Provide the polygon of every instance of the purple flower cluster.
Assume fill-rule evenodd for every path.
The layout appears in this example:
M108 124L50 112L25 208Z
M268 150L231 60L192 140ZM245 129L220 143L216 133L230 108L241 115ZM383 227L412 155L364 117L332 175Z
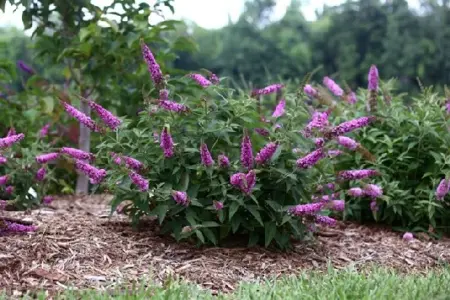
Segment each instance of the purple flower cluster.
M285 86L282 84L273 84L261 89L257 89L252 92L252 96L266 95L274 93L282 89Z
M372 122L375 121L375 117L371 116L372 117L362 117L352 120L344 122L331 129L331 134L336 137L339 136L343 135L357 129L364 127L368 125Z
M364 195L364 191L360 188L356 187L355 188L351 188L347 191L348 195L352 196L353 197L360 197Z
M63 101L62 103L64 108L68 114L76 119L82 124L91 130L95 132L102 132L101 128L97 125L95 121L93 120L88 116L74 107Z
M45 196L43 197L43 201L42 201L45 205L49 205L52 201L53 203L54 197L50 195Z
M25 135L22 133L18 134L16 134L8 135L8 136L4 138L0 138L0 148L7 148L20 141L23 139L24 139Z
M450 187L450 180L444 179L442 180L441 180L436 190L436 198L439 200L443 200L446 195L448 194Z
M370 197L373 198L377 198L383 195L383 191L382 188L377 185L373 184L367 184L364 188L363 190L365 195Z
M169 92L167 89L161 89L159 92L159 99L162 100L168 100Z
M142 54L144 59L146 63L151 76L152 80L157 86L161 84L163 81L163 75L161 69L149 47L142 41L141 40L141 44Z
M359 144L354 140L348 137L344 136L339 136L337 139L338 143L342 146L351 150L355 150L358 146Z
M246 194L250 194L254 187L256 183L256 174L254 170L250 170L247 174L242 173L238 173L234 174L230 177L230 183L234 186L238 188L243 192Z
M60 149L60 153L68 155L75 159L83 160L87 160L91 161L95 158L94 154L83 151L79 149L67 147L63 147Z
M58 158L60 154L56 152L52 152L52 153L43 154L36 156L36 158L35 159L37 163L44 164L57 159Z
M368 89L371 91L377 91L378 87L378 84L379 76L377 67L374 65L373 64L370 68L368 76Z
M334 149L330 150L327 153L327 154L330 158L334 158L338 156L343 154L344 152L340 150L332 150Z
M79 171L83 173L88 177L89 177L91 183L94 184L99 184L105 177L107 175L106 170L102 169L99 169L93 166L92 166L85 162L80 160L76 160L75 163L75 168Z
M308 95L308 96L313 98L317 96L318 94L317 90L314 89L311 85L307 84L306 86L305 84L304 90L303 90L306 95Z
M272 117L277 118L283 116L285 113L286 100L285 99L281 99L277 105L274 112L273 111Z
M252 144L250 138L247 134L244 134L241 145L241 151L240 160L243 167L247 169L251 169L253 166L253 155Z
M37 230L38 228L37 226L31 225L25 225L17 223L7 221L3 221L6 226L5 228L0 228L0 234L3 233L9 233L7 232L16 233L20 233L33 232Z
M147 180L139 174L133 171L129 173L129 176L130 178L135 185L139 187L140 191L143 192L147 191L149 188L149 181Z
M168 111L170 111L178 113L187 112L188 110L187 106L178 103L170 100L160 100L159 105L159 106Z
M330 209L334 210L335 211L344 211L345 209L345 201L343 200L332 200L330 203Z
M174 191L172 194L172 196L175 202L180 205L185 206L187 206L189 203L189 199L187 193L182 191Z
M305 169L309 168L313 166L320 160L325 157L324 153L323 148L319 148L303 157L297 160L296 163L297 167Z
M317 111L313 113L311 121L307 124L305 128L304 133L306 137L310 137L312 134L313 129L319 129L320 132L322 130L329 125L328 116L329 118L329 113L327 112L319 112Z
M160 147L163 149L164 155L167 159L168 158L172 157L174 154L174 144L171 136L169 132L168 131L167 127L164 127L162 132L161 134L160 143Z
M220 81L217 75L213 73L210 73L209 78L210 81L214 84L218 84Z
M214 163L214 161L209 150L207 145L204 143L201 144L200 151L201 161L204 166L209 167L213 165Z
M43 181L45 177L46 173L46 168L44 167L42 167L37 171L36 176L36 180L39 181Z
M18 60L17 63L18 68L25 72L29 74L33 74L35 73L32 67L27 64L22 60Z
M204 75L198 74L191 74L188 76L198 83L201 87L205 88L211 85L212 85L211 81L210 81L203 76Z
M228 157L222 154L218 156L219 166L222 168L228 168L230 166L230 162Z
M213 205L215 210L218 211L222 210L224 207L224 206L223 202L215 201L213 201Z
M346 99L349 104L354 104L358 101L357 100L356 94L352 91L347 95Z
M323 82L323 83L335 96L339 97L343 96L344 92L343 89L330 78L328 77L324 77Z
M9 179L9 176L8 175L4 175L0 177L0 186L2 186L6 185Z
M330 195L312 196L312 200L316 202L322 202L327 203L335 199L339 196L339 193L334 193Z
M121 125L122 121L110 112L98 104L92 101L89 101L89 105L96 114L100 117L107 127L108 127L112 130L115 130Z
M50 124L47 124L41 128L39 132L40 137L43 138L47 136L48 135L49 127L50 129Z
M329 226L335 226L337 222L336 220L332 218L327 216L326 216L319 215L315 216L315 222L318 224Z
M267 129L261 128L256 128L255 131L256 132L260 135L263 136L267 137L267 135L268 137L270 133Z
M6 163L7 162L7 158L2 155L0 155L0 165L2 165Z
M14 191L14 186L7 186L5 189L6 194L11 195Z
M136 171L140 171L143 167L143 164L139 161L131 157L125 156L123 156L123 158L125 162L125 164L128 169L132 169Z
M314 139L314 143L316 147L317 148L322 148L325 144L325 139L321 138L316 138Z
M324 206L324 203L318 202L316 203L303 204L297 205L288 209L288 213L292 215L297 216L314 215L321 211Z
M278 147L278 143L270 142L272 143L268 143L265 147L261 149L259 153L258 152L255 158L256 163L261 165L265 163L272 158Z
M339 172L338 176L342 179L349 180L355 180L364 179L369 177L376 176L380 175L380 174L377 170L367 169L363 169L361 170L351 170L343 171Z

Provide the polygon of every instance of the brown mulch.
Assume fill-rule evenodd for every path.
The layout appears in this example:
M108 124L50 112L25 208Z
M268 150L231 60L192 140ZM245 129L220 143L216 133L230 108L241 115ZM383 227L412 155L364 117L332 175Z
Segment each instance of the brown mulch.
M215 291L232 291L240 281L251 281L268 277L277 277L284 274L294 274L306 269L325 269L330 261L336 269L351 265L360 268L372 263L395 268L404 271L423 271L450 261L450 238L435 241L423 239L410 242L402 241L401 234L384 229L340 222L337 227L324 230L315 242L298 244L292 252L280 253L260 248L198 248L186 243L175 243L171 238L158 236L154 222L148 223L144 229L138 232L131 227L124 216L116 214L109 220L108 197L98 196L57 200L53 204L55 209L43 208L25 216L23 212L8 213L8 216L29 219L41 227L38 232L23 235L0 236L0 289L16 294L20 292L42 290L56 291L70 287L106 289L122 284L138 283L145 279L163 282L168 277L177 276Z

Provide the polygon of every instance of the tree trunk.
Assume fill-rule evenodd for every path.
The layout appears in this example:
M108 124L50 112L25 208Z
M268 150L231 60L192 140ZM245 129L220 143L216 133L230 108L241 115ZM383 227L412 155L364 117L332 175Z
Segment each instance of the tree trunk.
M79 149L86 152L90 152L90 129L80 123L79 140ZM77 196L82 194L86 195L88 193L89 183L89 178L85 175L80 173L77 178L76 191ZM80 111L84 113L89 117L91 110L87 102L81 101L80 107Z

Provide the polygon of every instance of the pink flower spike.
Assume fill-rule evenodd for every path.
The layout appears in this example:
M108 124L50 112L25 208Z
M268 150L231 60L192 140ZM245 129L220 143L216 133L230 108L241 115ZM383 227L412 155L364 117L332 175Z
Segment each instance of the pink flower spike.
M73 158L75 159L84 160L88 160L92 161L95 157L92 153L88 153L79 149L67 147L63 147L60 149L60 153L68 155Z
M281 99L277 105L274 112L273 111L272 117L277 118L278 118L284 115L285 113L286 100L285 99Z
M444 179L439 183L439 184L436 190L436 196L437 200L443 200L448 193L450 188L450 180Z
M358 146L359 144L354 140L348 137L344 136L339 136L337 139L339 144L344 147L351 150L355 150Z
M273 142L272 142L270 143L269 143L256 155L255 160L257 164L263 164L270 160L275 153L278 147L278 144Z
M57 159L59 157L59 153L53 152L54 153L43 154L35 157L37 158L35 159L37 163L44 164Z
M6 194L11 195L14 191L14 186L7 186L5 189Z
M0 156L0 165L6 164L7 162L7 158L1 155Z
M222 154L218 156L219 166L222 168L228 168L230 166L230 162L228 157Z
M318 224L329 226L335 226L337 222L336 220L330 217L326 216L317 215L315 218L315 222Z
M253 166L253 155L252 144L250 138L247 134L244 134L241 145L241 154L240 158L242 166L247 169L251 169Z
M149 188L149 181L137 173L133 171L131 171L129 175L130 178L135 185L139 188L141 192L144 192L148 190Z
M171 158L174 154L174 144L171 136L167 128L168 127L164 127L160 138L160 146L163 150L165 158Z
M308 85L305 85L304 89L304 93L310 97L313 98L317 96L318 94L318 93L311 85L307 84Z
M75 168L79 171L85 174L86 176L90 178L90 182L93 184L99 184L106 176L107 175L106 170L102 169L99 169L86 163L85 162L80 160L76 160L75 163Z
M207 145L204 143L203 143L200 148L200 152L201 160L202 164L207 167L211 167L214 163L214 161L209 150Z
M42 167L37 171L36 176L36 180L39 181L43 181L45 177L46 173L46 168L44 167Z
M159 106L168 111L179 113L187 112L188 111L188 107L182 104L169 100L160 100L159 105Z
M309 168L315 165L319 160L324 159L325 155L322 148L319 148L303 157L297 160L296 163L297 167L305 169Z
M370 68L368 76L368 89L371 91L377 91L378 87L378 84L379 76L377 67L374 65L373 64Z
M47 124L41 128L39 132L40 137L43 138L47 136L48 134L49 129L50 125L51 124Z
M356 188L352 188L347 191L347 194L353 197L360 197L364 195L364 193L362 189L357 187Z
M363 190L365 195L370 197L373 198L378 198L382 196L383 195L383 191L382 188L377 185L373 184L369 184L365 186Z
M151 78L155 85L160 86L163 82L163 75L161 69L154 56L152 52L146 44L142 41L141 40L141 44L142 54L145 62L146 62Z
M331 129L331 135L335 137L343 135L357 129L367 126L371 123L377 118L373 117L361 117L356 119L344 122Z
M346 98L348 103L351 104L355 104L357 102L357 98L355 93L353 91L349 93Z
M343 200L332 200L330 203L330 209L331 209L335 211L340 211L340 212L345 210L345 201Z
M302 204L289 208L291 209L288 209L288 213L295 216L315 215L317 213L321 211L324 206L324 203L320 202L316 203Z
M334 82L331 78L327 77L326 76L323 80L323 84L336 96L339 97L343 96L344 92L341 87Z
M282 84L273 84L261 89L257 89L252 92L252 96L266 95L274 93L282 89L285 86Z
M175 202L180 205L185 206L187 206L189 203L189 201L187 193L182 191L174 191L172 194L172 196Z
M98 104L92 101L89 101L89 105L92 109L99 117L105 124L108 127L112 130L115 130L121 125L122 121L117 117L107 110Z
M380 174L377 170L367 169L364 169L360 170L352 170L342 171L338 173L338 177L342 179L349 180L358 180L368 178L368 177L379 176Z
M0 138L0 148L8 148L12 146L14 144L24 139L25 135L22 133L14 135L10 135L4 138Z
M9 176L7 175L3 175L5 176L1 176L0 179L0 186L2 186L6 185L9 179Z
M62 104L66 112L71 116L76 119L82 124L91 130L95 132L101 132L102 130L97 124L97 123L88 116L74 107L63 101L62 100Z
M204 75L198 74L191 74L188 76L198 83L201 87L205 88L211 85L212 85L211 81L210 81L203 76Z

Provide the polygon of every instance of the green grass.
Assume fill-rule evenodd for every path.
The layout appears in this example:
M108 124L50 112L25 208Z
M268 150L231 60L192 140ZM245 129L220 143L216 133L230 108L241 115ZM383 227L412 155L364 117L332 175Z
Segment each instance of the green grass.
M133 291L113 291L108 294L90 290L80 292L68 291L61 293L57 299L175 299L185 300L190 299L236 299L240 300L253 299L299 299L303 300L312 299L355 299L359 300L374 299L417 300L415 299L438 300L450 299L450 269L444 268L439 271L431 271L425 275L402 275L385 269L375 268L368 272L358 272L350 269L339 271L330 269L327 273L307 272L297 277L287 277L273 281L266 281L259 284L253 283L244 283L232 294L222 294L218 296L212 296L208 290L202 290L195 286L177 281L169 281L164 284L165 287L158 286L142 287L138 288ZM36 299L46 299L43 294Z

